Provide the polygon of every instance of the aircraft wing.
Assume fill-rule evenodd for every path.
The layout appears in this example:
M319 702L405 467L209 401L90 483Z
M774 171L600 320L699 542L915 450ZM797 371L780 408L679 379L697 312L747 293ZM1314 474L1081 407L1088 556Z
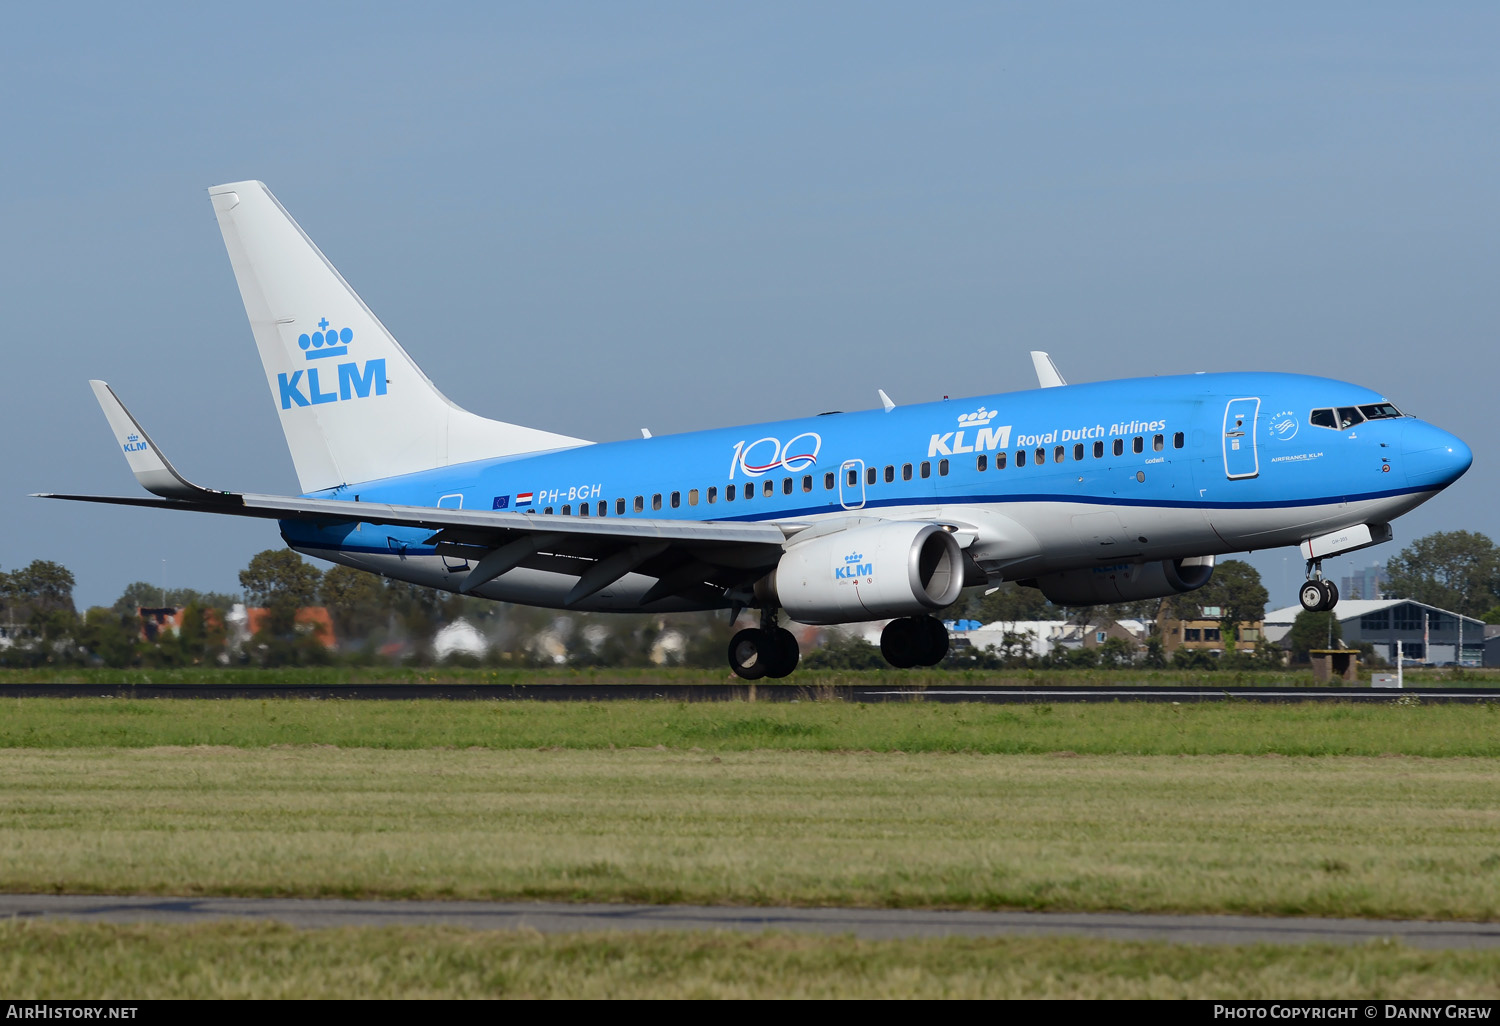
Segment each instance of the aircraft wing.
M90 383L135 476L153 497L106 496L44 493L40 497L307 522L324 527L361 523L418 528L433 532L425 541L440 553L472 560L475 565L459 587L465 593L518 566L533 566L578 574L580 581L568 601L580 601L628 573L638 572L659 578L650 600L691 593L702 599L754 580L778 563L787 537L804 526L750 522L548 516L508 511L469 510L219 491L198 486L182 478L104 381Z

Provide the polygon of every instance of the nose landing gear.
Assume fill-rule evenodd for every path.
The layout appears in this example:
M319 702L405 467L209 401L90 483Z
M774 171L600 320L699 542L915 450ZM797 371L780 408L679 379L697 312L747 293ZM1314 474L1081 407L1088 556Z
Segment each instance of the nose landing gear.
M1304 609L1315 612L1329 611L1333 609L1339 600L1339 592L1333 582L1323 578L1321 560L1309 560L1307 566L1309 578L1300 589L1299 600Z
M800 660L800 651L795 637L791 632L776 625L776 612L774 608L762 609L762 627L748 628L735 633L728 647L728 661L733 672L744 680L755 680L765 677L779 679L790 675L796 668Z

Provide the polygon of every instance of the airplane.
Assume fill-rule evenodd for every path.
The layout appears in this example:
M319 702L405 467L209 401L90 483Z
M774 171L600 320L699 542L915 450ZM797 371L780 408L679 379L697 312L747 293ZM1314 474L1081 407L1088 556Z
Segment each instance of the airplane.
M1204 586L1219 554L1298 545L1307 563L1302 606L1330 610L1339 594L1321 570L1325 558L1391 540L1390 522L1454 483L1473 462L1468 445L1361 386L1327 378L1278 372L1204 373L1069 385L1046 353L1031 354L1041 388L900 406L880 390L881 407L755 425L600 443L477 416L444 397L263 183L244 180L208 190L302 491L291 497L212 490L184 479L104 381L90 383L132 471L150 496L46 495L55 498L274 519L287 545L300 553L420 585L502 601L569 610L634 612L753 609L761 620L732 636L727 655L732 672L747 680L787 677L800 660L797 643L780 618L819 626L890 618L879 647L893 667L936 665L950 648L947 630L932 614L956 601L962 589L1019 581L1058 603L1078 606L1171 596Z

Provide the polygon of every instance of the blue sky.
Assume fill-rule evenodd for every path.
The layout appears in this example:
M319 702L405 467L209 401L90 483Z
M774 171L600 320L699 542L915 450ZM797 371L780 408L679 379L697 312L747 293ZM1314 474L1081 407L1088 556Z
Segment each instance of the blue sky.
M1477 452L1473 471L1451 491L1396 524L1396 543L1347 558L1339 574L1431 531L1470 528L1500 538L1500 488L1490 459L1497 273L1500 8L1492 4L756 4L591 3L196 5L28 5L9 8L0 53L0 299L9 372L0 377L0 423L10 441L0 477L0 569L51 558L75 571L80 605L107 603L138 578L201 588L231 591L249 556L280 541L269 523L49 503L25 497L36 490L131 493L134 487L85 383L105 377L187 476L214 487L294 492L294 478L206 193L210 184L263 179L444 391L478 413L602 440L873 406L878 386L903 403L1031 386L1028 349L1048 349L1070 380L1229 369L1288 369L1355 380L1467 439ZM1276 604L1291 604L1300 569L1279 552L1258 559Z

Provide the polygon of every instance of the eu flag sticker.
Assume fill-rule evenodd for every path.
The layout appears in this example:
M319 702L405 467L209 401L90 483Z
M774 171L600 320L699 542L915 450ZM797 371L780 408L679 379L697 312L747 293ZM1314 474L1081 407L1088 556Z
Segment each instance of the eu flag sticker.
M509 506L510 495L494 496L492 509L495 510L507 509Z

